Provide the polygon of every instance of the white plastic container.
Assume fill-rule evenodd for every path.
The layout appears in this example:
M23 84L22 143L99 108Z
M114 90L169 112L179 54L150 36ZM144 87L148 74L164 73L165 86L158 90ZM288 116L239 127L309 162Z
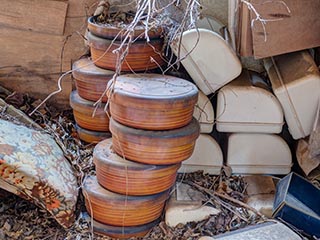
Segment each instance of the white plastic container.
M243 71L241 75L238 78L219 90L217 101L217 107L216 126L218 131L223 132L238 132L261 133L280 133L284 122L282 107L277 99L267 88L267 87L261 78L256 74L253 78L248 71Z
M278 56L265 60L265 67L268 73L272 86L274 92L281 104L284 112L285 118L291 134L294 139L298 139L310 135L314 123L320 95L320 76L319 71L311 55L306 51L301 51Z
M199 91L198 100L197 104L195 106L194 110L193 117L197 119L200 124L200 133L211 133L213 129L214 121L214 112L212 104L209 99L206 95Z
M181 62L189 74L202 92L206 95L214 92L218 89L237 77L241 72L241 63L233 50L221 36L210 30L198 28L199 29L192 29L184 32L181 41L179 59L183 59ZM180 41L176 41L171 47L174 53L178 56L179 50L179 45Z
M292 158L290 150L287 144L280 136L271 134L235 133L229 136L228 140L227 161L227 165L231 167L233 173L246 174L286 174L290 172L292 164Z
M223 164L223 157L221 149L219 145L214 138L209 135L205 134L200 134L199 138L197 139L194 151L190 158L182 162L182 167L177 171L181 173L187 172L191 172L199 170L203 170L205 173L216 174L220 174L220 171Z

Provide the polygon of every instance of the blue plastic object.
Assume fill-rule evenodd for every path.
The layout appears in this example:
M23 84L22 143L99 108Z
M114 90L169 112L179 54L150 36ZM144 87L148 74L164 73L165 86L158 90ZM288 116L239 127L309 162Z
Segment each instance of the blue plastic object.
M294 173L291 173L279 181L276 188L276 194L273 209L273 217L282 219L287 222L291 224L297 228L302 230L306 233L310 235L316 236L318 239L320 236L320 190L315 186L304 178Z

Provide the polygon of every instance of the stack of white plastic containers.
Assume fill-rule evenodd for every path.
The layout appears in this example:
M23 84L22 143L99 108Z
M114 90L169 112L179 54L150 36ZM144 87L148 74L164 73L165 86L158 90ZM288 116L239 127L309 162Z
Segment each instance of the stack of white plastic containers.
M285 141L277 134L281 132L284 122L283 112L280 103L260 77L251 74L247 70L243 70L241 75L233 81L219 90L217 101L217 115L216 126L218 131L230 133L228 137L227 159L226 160L227 165L231 167L234 173L251 174L285 174L290 172L292 160L290 149Z
M256 74L242 68L239 60L224 39L214 32L206 29L194 29L183 33L180 49L176 46L172 46L173 51L182 59L182 64L202 92L200 96L194 116L199 119L202 133L197 141L194 153L183 165L180 171L185 172L201 169L214 174L218 173L223 163L223 156L219 144L208 133L212 132L214 122L218 132L227 133L227 143L225 164L231 167L234 173L249 174L286 174L291 171L292 159L290 148L284 139L280 136L283 126L286 122L293 139L298 139L310 135L318 106L320 91L320 77L318 69L311 56L307 51L292 53L265 60L265 67L269 76L272 88ZM215 115L210 100L206 95L217 93L217 106Z
M201 169L212 174L218 174L223 164L223 155L220 147L216 140L208 134L212 132L215 120L214 117L214 111L210 99L205 95L209 95L237 77L241 72L241 63L235 54L222 37L212 31L204 29L195 29L184 32L181 41L180 49L176 46L171 46L174 52L179 59L183 59L182 64L197 85L200 91L198 103L193 116L198 119L200 123L200 128L201 134L197 141L193 155L183 163L180 172L188 172Z

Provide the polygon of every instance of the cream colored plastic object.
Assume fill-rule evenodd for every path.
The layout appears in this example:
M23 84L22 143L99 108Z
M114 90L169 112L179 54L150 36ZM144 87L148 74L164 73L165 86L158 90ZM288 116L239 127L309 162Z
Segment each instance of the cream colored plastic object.
M207 95L214 92L218 89L237 77L241 72L241 63L233 50L220 35L214 32L206 29L192 29L184 32L181 41L180 52L179 59L183 59L181 62L189 74L202 92ZM178 48L179 41L177 41L171 46L176 56L179 53Z
M199 138L196 141L194 152L190 158L182 162L182 167L177 171L181 173L187 172L191 172L195 171L202 170L207 173L214 174L220 174L220 171L223 164L223 157L221 149L219 145L214 138L209 135L205 134L200 134Z
M265 67L268 73L272 86L274 92L281 104L284 111L285 118L291 134L294 139L298 139L310 135L316 114L320 93L320 76L319 71L311 55L306 51L300 51L302 52L297 52L274 57L265 61Z
M206 95L199 91L198 100L197 104L195 106L193 116L199 121L200 125L200 132L203 133L211 133L213 129L214 121L214 112L212 104L209 99Z
M235 132L270 133L280 133L283 125L283 112L280 103L274 95L263 87L263 80L257 76L253 77L252 81L249 71L243 71L239 77L221 89L218 94L217 103L217 107L216 126L218 131L223 132ZM257 87L253 85L253 81L258 86L262 87Z
M227 165L232 168L233 173L246 174L286 174L290 172L292 163L292 158L290 150L286 142L282 138L277 135L270 134L238 133L230 134L228 141L227 160Z

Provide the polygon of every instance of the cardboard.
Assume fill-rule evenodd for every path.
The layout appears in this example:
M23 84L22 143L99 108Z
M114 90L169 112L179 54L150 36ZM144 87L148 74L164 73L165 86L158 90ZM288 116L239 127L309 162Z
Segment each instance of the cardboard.
M256 21L252 29L253 50L255 58L262 58L315 47L320 46L320 17L319 19L320 4L320 0L307 0L309 1L293 0L280 1L258 0L251 0L251 2L263 19L269 19L265 26L266 34L266 42L262 24ZM257 18L252 10L250 13L251 20Z
M228 30L236 32L230 36L235 36L236 48L238 53L242 56L253 56L257 59L263 58L320 46L320 20L319 16L320 0L310 0L306 1L296 0L277 1L261 0L246 0L256 11L248 9L248 5L238 0L238 9L239 13L235 16L233 27ZM257 17L256 12L260 15L261 19L266 20L264 25L260 20L255 20ZM234 7L234 4L229 6Z

